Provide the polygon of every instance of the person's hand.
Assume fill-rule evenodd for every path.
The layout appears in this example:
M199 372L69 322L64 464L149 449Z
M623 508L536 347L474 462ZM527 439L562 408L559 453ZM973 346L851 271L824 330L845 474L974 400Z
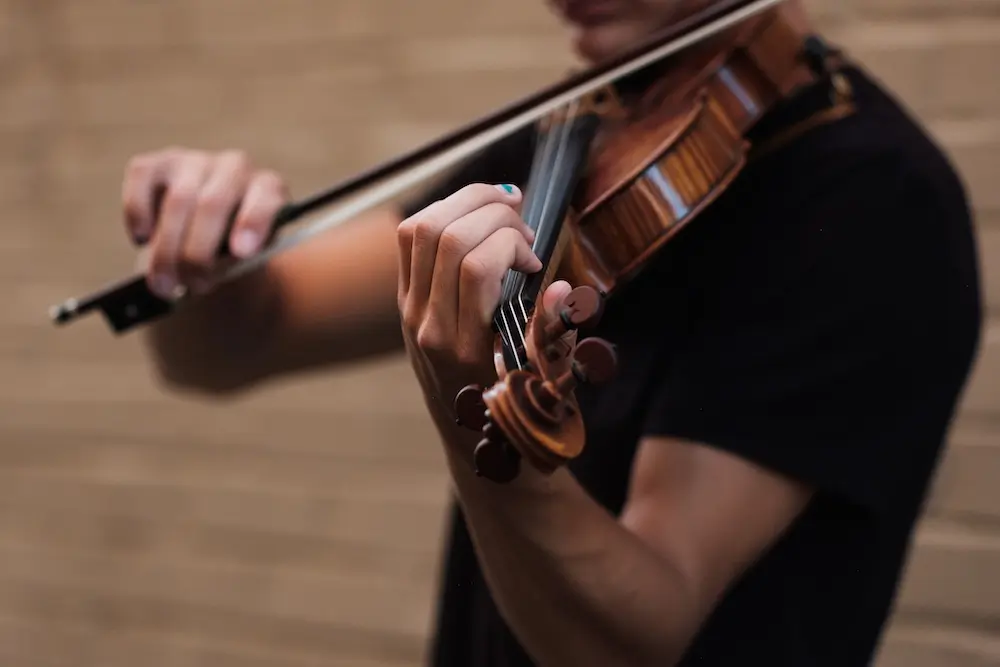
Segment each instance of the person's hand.
M143 263L150 288L160 296L171 297L180 286L200 293L210 288L224 264L217 252L226 240L233 258L246 258L258 252L270 234L273 219L288 199L287 187L275 171L255 168L244 153L237 151L210 152L179 148L172 148L139 155L130 160L125 173L122 189L125 227L133 242L144 247ZM227 239L225 233L235 212L235 222Z
M468 384L477 383L487 386L496 379L493 357L494 332L491 323L501 295L501 281L509 268L533 274L543 267L530 245L534 235L520 217L521 192L511 186L472 184L404 220L398 227L400 269L398 299L404 335L412 362L425 391L449 409L456 393ZM553 286L558 294L569 292L565 283ZM547 292L545 302L553 301Z

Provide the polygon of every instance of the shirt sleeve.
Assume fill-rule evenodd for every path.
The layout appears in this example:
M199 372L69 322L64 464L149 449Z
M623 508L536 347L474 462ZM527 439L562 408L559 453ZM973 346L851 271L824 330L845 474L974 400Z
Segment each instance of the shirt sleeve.
M974 355L980 323L976 253L968 214L961 196L935 180L906 173L897 165L872 165L823 193L800 200L793 215L733 223L735 242L714 241L726 255L715 257L707 242L696 254L716 275L703 276L702 287L693 291L690 324L656 385L645 425L645 434L673 436L721 449L869 509L884 510L924 492ZM754 238L740 237L735 225L763 225ZM715 230L724 239L727 230Z

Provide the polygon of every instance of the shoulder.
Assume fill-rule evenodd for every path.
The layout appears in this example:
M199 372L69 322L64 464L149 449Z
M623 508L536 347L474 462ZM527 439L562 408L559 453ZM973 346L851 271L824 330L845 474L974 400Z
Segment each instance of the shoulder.
M892 95L858 69L848 72L857 96L857 111L853 116L815 129L783 149L750 163L737 181L700 220L694 221L679 253L698 256L698 266L689 267L705 283L749 297L751 302L767 290L808 291L813 299L846 297L852 287L869 296L873 289L892 290L895 303L915 299L911 287L936 279L939 284L975 280L975 252L972 216L961 176L930 134ZM739 276L754 276L751 284Z
M858 67L848 67L844 73L853 91L855 112L842 120L819 126L785 149L750 166L747 180L769 188L783 187L784 196L789 203L807 211L832 198L867 204L885 202L900 210L922 207L932 200L940 212L964 219L970 218L966 193L959 173L927 127L887 88L866 71Z

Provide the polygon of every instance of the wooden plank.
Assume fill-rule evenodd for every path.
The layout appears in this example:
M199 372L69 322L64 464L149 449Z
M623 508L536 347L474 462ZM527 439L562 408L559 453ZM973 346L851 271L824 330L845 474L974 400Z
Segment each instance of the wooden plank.
M1000 663L1000 641L992 632L981 630L973 630L936 623L900 623L888 633L879 654L878 667L994 667Z
M180 444L173 439L152 434L142 438L100 437L29 438L7 432L4 439L7 444L0 449L0 470L7 475L39 476L52 485L63 479L110 480L129 485L170 485L187 488L197 487L305 493L360 500L377 498L437 507L444 501L447 473L443 467L426 465L416 468L395 466L390 458L383 460L345 455L331 446L327 451L289 452L259 447L219 446L198 441Z
M170 600L145 597L129 597L104 591L90 591L44 583L11 582L0 577L0 618L15 618L24 623L56 628L65 625L101 630L114 636L145 634L159 637L161 643L179 635L191 642L241 644L249 650L263 649L346 658L356 656L370 660L412 661L424 651L424 637L407 636L384 627L374 631L356 626L344 627L320 620L282 617L257 608L228 610L217 605L193 605ZM64 655L60 665L77 664L75 654Z
M273 568L263 575L257 570L238 566L181 565L171 562L70 552L66 553L5 547L0 549L0 578L3 582L71 591L90 596L157 603L162 602L186 607L209 608L236 613L252 610L269 618L291 619L374 632L388 631L418 639L426 630L426 615L431 604L432 586L425 582L417 583L382 577L363 578L356 573L314 572L307 573Z
M3 489L6 511L28 503L44 509L72 507L95 514L121 514L147 519L159 516L183 515L192 521L209 525L223 525L261 531L348 535L354 540L390 548L400 542L434 544L443 514L436 508L381 498L357 499L315 494L190 486L182 487L157 483L138 485L112 480L88 481L77 479L63 479L54 485L52 479L39 475L11 475L0 472L0 485Z
M993 625L1000 621L1000 525L972 525L948 520L925 520L918 530L897 605L901 612L957 616Z
M425 584L435 578L443 544L438 527L442 522L436 514L425 521L429 527L425 539L413 541L366 540L363 535L317 530L297 530L266 526L260 527L194 521L185 516L149 516L123 508L117 512L99 513L71 506L41 507L36 503L7 506L0 513L3 529L0 535L0 546L63 553L77 552L144 559L185 566L205 565L223 567L228 565L259 570L263 579L271 568L288 569L304 573L343 572L356 573L361 577L397 578Z
M948 517L968 518L982 522L1000 522L1000 495L996 491L996 481L1000 476L1000 424L987 420L977 420L969 418L963 422L960 429L953 433L936 478L929 509L933 514Z
M231 456L235 462L243 452L282 453L334 457L338 460L386 464L388 470L393 464L405 469L439 470L445 461L436 434L428 416L397 411L329 409L325 411L304 409L286 393L275 390L242 401L215 403L208 401L85 402L81 401L61 405L30 401L5 403L9 407L0 420L0 437L5 442L21 441L23 446L51 439L55 448L67 446L60 443L80 438L91 443L103 439L133 442L137 449L173 447Z
M161 635L153 632L118 632L108 629L53 623L37 624L0 618L0 663L20 667L63 667L65 656L75 656L74 667L133 667L138 664L144 667L174 667L178 665L211 665L215 667L418 667L421 663L418 655L409 660L390 656L383 658L294 652L239 641L221 642L199 641L180 636Z

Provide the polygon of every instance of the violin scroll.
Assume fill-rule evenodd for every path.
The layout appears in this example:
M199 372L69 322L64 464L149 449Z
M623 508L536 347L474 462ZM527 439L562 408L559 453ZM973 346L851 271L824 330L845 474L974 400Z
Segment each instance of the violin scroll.
M603 297L591 287L578 287L567 295L554 316L536 311L527 329L528 343L526 347L529 365L503 374L498 382L484 392L479 386L467 386L457 396L454 405L459 424L483 432L483 438L474 451L474 463L477 474L498 483L507 483L518 477L522 458L544 474L549 474L578 456L584 449L585 429L574 391L580 384L601 384L611 380L617 371L617 359L614 346L595 336L576 342L577 329L595 325L603 312Z

